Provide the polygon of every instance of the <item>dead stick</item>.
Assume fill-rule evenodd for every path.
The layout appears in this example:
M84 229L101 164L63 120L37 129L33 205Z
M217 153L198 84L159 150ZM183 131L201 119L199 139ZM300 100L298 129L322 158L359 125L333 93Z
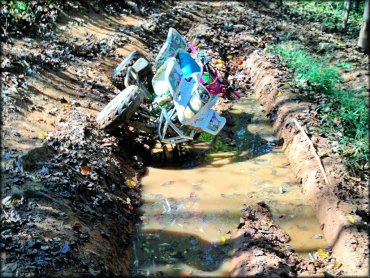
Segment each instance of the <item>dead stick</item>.
M321 171L324 177L325 182L329 185L331 185L330 184L327 177L326 172L323 166L322 162L320 158L316 152L313 144L311 140L306 133L302 127L299 123L294 117L293 120L298 129L302 132L306 139L307 139L310 146L313 154L319 165Z

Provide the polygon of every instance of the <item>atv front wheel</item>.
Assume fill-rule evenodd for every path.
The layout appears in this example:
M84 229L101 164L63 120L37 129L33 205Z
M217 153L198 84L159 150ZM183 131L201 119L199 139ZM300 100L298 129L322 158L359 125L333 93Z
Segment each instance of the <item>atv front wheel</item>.
M140 106L144 99L144 94L137 85L131 85L121 92L106 105L103 109L98 115L96 119L99 128L107 131L111 131L115 129L120 125L126 121L130 120L131 116L135 113Z

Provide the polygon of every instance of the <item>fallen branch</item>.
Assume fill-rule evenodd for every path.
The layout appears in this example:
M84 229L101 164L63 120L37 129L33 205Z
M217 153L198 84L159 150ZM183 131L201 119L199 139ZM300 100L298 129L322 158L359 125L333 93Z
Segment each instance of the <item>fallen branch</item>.
M325 182L329 185L331 185L330 184L327 177L326 172L323 166L322 162L320 158L315 150L314 146L311 140L306 133L302 127L299 123L294 117L293 120L293 121L297 127L303 134L307 140L311 148L313 154L319 165L319 167L324 177Z

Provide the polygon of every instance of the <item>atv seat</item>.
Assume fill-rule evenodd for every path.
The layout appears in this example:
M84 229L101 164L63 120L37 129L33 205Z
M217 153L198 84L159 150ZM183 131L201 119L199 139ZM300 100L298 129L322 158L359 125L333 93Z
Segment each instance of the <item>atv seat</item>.
M192 74L196 72L201 72L201 68L191 56L190 54L183 50L178 50L176 58L178 59L179 64L182 71L183 77L186 78L190 76Z

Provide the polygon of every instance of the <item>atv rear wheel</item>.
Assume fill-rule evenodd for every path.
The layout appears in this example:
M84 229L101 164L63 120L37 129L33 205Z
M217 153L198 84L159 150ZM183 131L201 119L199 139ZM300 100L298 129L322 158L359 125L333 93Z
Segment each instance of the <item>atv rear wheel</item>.
M103 109L98 115L96 119L99 128L107 131L111 131L115 129L124 122L129 120L133 114L137 111L144 99L144 94L137 85L131 85L121 92L106 105Z

